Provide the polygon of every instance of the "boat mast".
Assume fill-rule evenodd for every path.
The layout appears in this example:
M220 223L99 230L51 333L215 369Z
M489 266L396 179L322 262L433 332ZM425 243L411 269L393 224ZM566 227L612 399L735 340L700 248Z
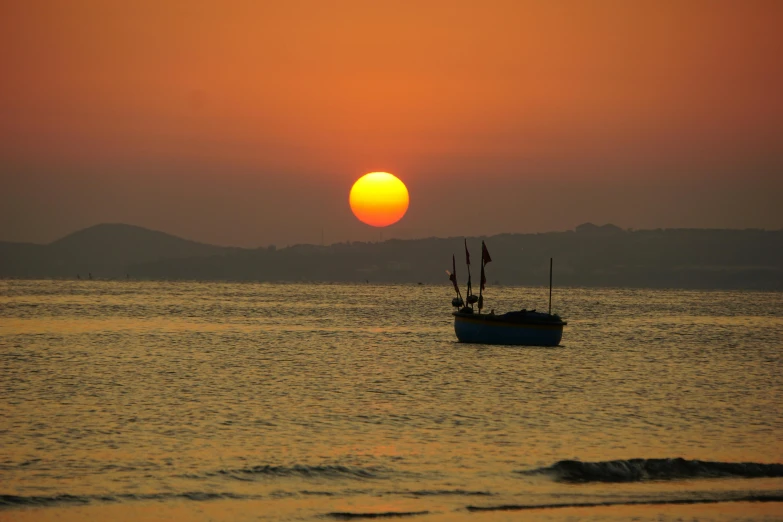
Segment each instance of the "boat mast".
M468 273L467 289L466 298L466 304L470 305L471 309L473 308L473 304L470 298L472 295L472 286L470 264L470 257L467 245L466 238L464 240L465 248L466 262Z
M458 297L458 299L464 303L464 301L461 295L461 292L458 285L456 271L456 263L454 253L452 259L452 272L449 273L449 278L451 282L452 280L453 285Z
M551 308L552 296L552 276L553 258L550 258L550 264L549 285L549 315L551 315L552 307Z
M478 303L478 311L480 315L483 305L483 290L485 282L484 260L482 255L481 265L480 288L478 300L477 305Z
M490 262L491 258L487 249L484 241L482 241L481 268L480 287L480 291L478 301L479 315L483 306L483 290L485 286L486 282L485 269L486 264Z

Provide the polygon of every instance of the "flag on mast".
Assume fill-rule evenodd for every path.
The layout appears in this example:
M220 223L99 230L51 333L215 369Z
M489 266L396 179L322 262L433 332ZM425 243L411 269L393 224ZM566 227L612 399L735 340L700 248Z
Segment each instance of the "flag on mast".
M456 270L455 256L453 254L452 258L453 262L453 269L450 275L449 274L449 278L453 284L455 289L459 295L459 289L457 281Z
M468 304L471 304L472 292L472 281L470 267L470 255L467 246L467 242L465 238L465 245L466 263L468 267L468 271L467 294L467 300Z
M492 260L484 242L483 240L482 242L482 260L484 264L486 264L492 261Z
M482 242L482 261L481 268L480 287L480 291L483 291L485 289L486 279L484 270L484 266L488 263L491 262L491 258L483 240Z

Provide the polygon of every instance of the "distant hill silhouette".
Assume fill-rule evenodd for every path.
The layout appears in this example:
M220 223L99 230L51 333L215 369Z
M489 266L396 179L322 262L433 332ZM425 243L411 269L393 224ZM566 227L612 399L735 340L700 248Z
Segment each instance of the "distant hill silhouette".
M391 240L380 243L341 243L328 246L300 245L275 250L271 248L247 249L212 246L129 225L103 224L80 231L47 245L23 243L0 243L0 277L21 277L34 278L86 276L89 271L97 278L113 278L164 279L276 281L347 281L448 283L444 270L450 269L452 252L457 255L460 281L465 281L463 238L433 238L413 240ZM555 257L555 282L561 286L604 286L783 290L783 231L695 229L666 229L627 231L613 225L598 226L586 222L572 231L535 234L502 234L490 237L468 238L474 263L478 263L481 239L485 240L494 260L487 268L490 284L546 285L548 281L548 259ZM477 281L479 266L475 265L472 272Z
M104 277L124 277L132 265L140 263L226 254L237 249L214 246L187 240L165 233L127 224L100 224L73 233L47 245L38 245L22 243L0 243L0 275L18 277L75 277L77 273L85 277L90 273Z
M605 235L621 233L624 232L623 229L612 224L608 224L600 226L598 226L588 222L583 224L576 227L576 232L582 234L601 234Z

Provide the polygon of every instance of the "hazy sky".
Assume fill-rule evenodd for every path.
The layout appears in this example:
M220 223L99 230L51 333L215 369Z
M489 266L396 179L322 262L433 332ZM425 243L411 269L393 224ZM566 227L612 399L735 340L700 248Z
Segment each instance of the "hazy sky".
M378 231L356 221L347 203L352 182L367 171L395 172L410 188L409 214L384 232L384 238L469 235L570 229L585 221L637 228L674 227L783 228L783 1L620 0L528 1L455 0L203 1L26 0L1 2L0 15L0 240L47 242L78 229L104 222L131 223L211 243L250 246L322 241L378 239Z

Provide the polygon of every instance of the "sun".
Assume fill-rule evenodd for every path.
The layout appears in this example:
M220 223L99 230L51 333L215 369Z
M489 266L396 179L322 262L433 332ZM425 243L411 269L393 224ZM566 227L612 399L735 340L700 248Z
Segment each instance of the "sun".
M406 214L409 204L409 195L405 184L398 178L392 174L385 172L371 172L358 179L354 184L350 192L349 200L350 206L355 216L362 222L375 227L386 227L399 221Z

